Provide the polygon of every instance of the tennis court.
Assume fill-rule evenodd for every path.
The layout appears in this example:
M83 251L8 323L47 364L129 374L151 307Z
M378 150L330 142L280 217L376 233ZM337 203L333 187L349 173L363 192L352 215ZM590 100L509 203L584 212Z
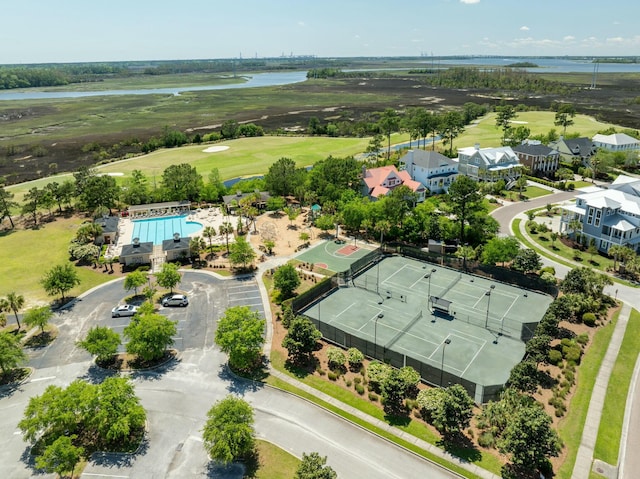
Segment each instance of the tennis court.
M371 265L364 273L352 278L347 287L341 287L321 298L302 312L317 324L325 338L347 347L357 347L370 356L385 360L398 368L408 364L418 370L425 381L438 385L461 382L479 402L486 402L508 379L510 371L524 356L525 346L523 339L530 337L552 300L550 296L518 288L514 286L401 256L391 256Z
M330 240L320 242L320 243L296 256L296 259L307 263L311 263L328 270L335 272L339 272L347 270L355 262L371 252L374 248L362 243L358 244L354 242L347 243L343 241L338 242Z

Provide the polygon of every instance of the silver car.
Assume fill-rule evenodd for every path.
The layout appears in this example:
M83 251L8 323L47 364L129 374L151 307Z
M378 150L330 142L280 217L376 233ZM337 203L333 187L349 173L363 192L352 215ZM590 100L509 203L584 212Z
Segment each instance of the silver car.
M117 318L117 317L132 316L136 314L138 310L138 307L133 305L126 304L124 305L119 305L112 309L112 317Z
M185 307L189 304L188 299L185 295L179 294L176 294L166 297L162 300L162 305L166 307L167 306L178 306Z

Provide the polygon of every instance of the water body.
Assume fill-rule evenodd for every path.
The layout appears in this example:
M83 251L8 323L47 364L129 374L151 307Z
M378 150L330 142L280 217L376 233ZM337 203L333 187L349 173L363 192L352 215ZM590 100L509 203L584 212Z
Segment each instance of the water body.
M527 71L536 72L567 73L593 73L595 64L589 59L580 60L576 59L542 57L544 58L528 57L471 57L467 58L440 60L436 59L430 60L425 60L423 63L429 66L440 67L447 67L456 65L486 67L505 67L511 64L525 62L530 62L538 65L538 68L523 68ZM640 73L640 64L636 63L597 63L598 73L626 73L633 72Z
M142 89L89 91L39 91L30 89L19 91L0 91L0 101L46 99L56 99L124 95L148 95L152 94L177 95L183 92L236 89L275 86L296 83L306 80L306 71L261 73L250 76L243 76L249 79L240 83L220 85L211 85L197 86Z

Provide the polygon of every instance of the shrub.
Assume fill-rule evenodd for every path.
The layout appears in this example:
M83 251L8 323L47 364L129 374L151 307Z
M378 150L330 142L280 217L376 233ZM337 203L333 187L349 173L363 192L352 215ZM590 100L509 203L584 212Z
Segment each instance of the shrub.
M541 268L540 271L541 274L547 272L555 276L556 272L554 267L552 266L545 266Z
M345 384L347 387L351 387L352 385L352 381L350 380L345 380Z
M494 447L495 443L495 438L491 432L489 431L483 431L478 438L478 443L481 447L490 448Z
M595 326L596 322L596 317L594 313L588 312L583 314L582 318L582 322L587 326L591 327Z
M335 369L342 367L344 365L346 358L344 353L341 349L332 346L327 349L327 355L329 366L330 368Z
M354 370L358 370L361 366L364 359L364 355L361 351L356 348L349 348L347 352L347 360L351 369Z
M584 345L588 344L589 340L589 335L586 333L582 333L576 337L576 341L580 344L584 346Z
M561 363L563 357L561 352L557 350L553 349L549 351L548 356L548 360L550 364L557 365Z
M562 351L565 358L568 363L579 364L582 353L581 347L575 346Z
M547 272L543 272L540 277L542 281L543 281L549 284L555 284L557 280L554 274Z
M373 402L377 402L378 400L378 396L377 394L373 392L369 392L368 396L369 400Z
M332 371L330 371L329 373L328 371L328 376L329 380L334 381L336 381L339 376L340 375Z
M532 220L529 220L526 225L532 235L537 233L539 224L536 222Z
M355 384L360 384L362 382L362 378L357 376L353 378L353 380Z
M391 371L391 366L385 364L378 361L373 361L369 366L367 372L369 378L370 388L371 389L378 391L380 386L388 376Z
M358 383L356 383L354 387L356 391L359 395L363 395L365 391L365 389L363 385Z

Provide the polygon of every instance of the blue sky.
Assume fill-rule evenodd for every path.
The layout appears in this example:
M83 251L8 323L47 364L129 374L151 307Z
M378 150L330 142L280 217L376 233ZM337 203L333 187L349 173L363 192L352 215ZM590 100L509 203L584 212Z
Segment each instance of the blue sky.
M376 56L459 55L464 54L517 56L556 55L619 56L640 54L640 30L637 25L640 14L640 2L628 0L333 0L318 1L300 0L22 0L18 1L2 0L2 27L0 31L0 64L17 63L137 60L260 57L287 55L315 55L323 57Z

